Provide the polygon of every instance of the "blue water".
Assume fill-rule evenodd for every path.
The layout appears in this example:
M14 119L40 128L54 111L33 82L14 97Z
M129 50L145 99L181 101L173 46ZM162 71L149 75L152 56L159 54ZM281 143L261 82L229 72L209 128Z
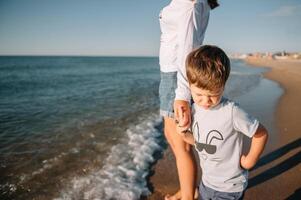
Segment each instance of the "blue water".
M1 166L0 170L1 176L1 192L7 194L7 190L11 188L13 194L16 188L20 187L38 174L43 174L45 166L49 169L56 165L57 160L61 158L61 165L68 161L67 166L72 167L76 170L84 166L92 166L97 156L101 156L96 160L99 165L102 165L107 152L122 137L129 124L133 124L138 121L137 117L144 113L151 113L157 110L158 101L157 96L157 90L159 82L159 67L157 58L96 57L0 57L0 158ZM16 176L23 177L21 182ZM81 157L88 158L84 162ZM10 183L15 185L10 188ZM66 169L62 169L64 175ZM75 153L77 157L71 156Z
M29 57L1 56L0 62L0 199L30 199L38 197L43 199L62 198L80 199L85 198L91 199L96 198L108 199L114 197L127 196L134 199L149 193L145 180L150 164L154 161L152 156L155 151L161 150L160 143L163 139L160 127L162 121L158 116L158 89L160 78L158 58L138 57ZM262 73L264 69L247 67L243 61L232 60L232 71L226 87L225 95L231 98L244 99L244 95L256 90L263 82Z
M149 106L153 106L157 103L156 94L156 87L159 81L157 59L153 58L103 58L91 57L87 58L83 57L0 57L0 76L1 114L0 118L2 125L0 130L2 135L22 135L22 137L30 137L34 135L46 134L55 130L62 125L70 124L71 127L75 123L71 121L80 119L91 120L96 119L101 120L121 117L128 113L147 108Z

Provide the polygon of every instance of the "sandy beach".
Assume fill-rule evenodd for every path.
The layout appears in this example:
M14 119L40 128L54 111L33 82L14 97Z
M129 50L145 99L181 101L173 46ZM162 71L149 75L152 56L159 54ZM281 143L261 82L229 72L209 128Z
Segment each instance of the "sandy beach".
M250 65L257 67L267 67L270 69L264 75L264 77L280 84L284 91L283 95L279 99L278 104L275 110L275 126L277 130L278 138L277 142L269 146L254 169L251 170L249 180L249 186L245 194L245 200L258 199L269 199L274 200L279 199L298 199L301 195L301 139L300 135L301 131L301 125L300 121L301 115L301 107L299 103L301 102L301 62L294 60L274 60L254 58L244 60ZM154 192L146 199L154 200L155 199L163 199L165 194L171 194L177 191L178 187L178 182L174 158L169 148L164 153L163 158L158 161L154 167L153 174L150 178L150 185Z

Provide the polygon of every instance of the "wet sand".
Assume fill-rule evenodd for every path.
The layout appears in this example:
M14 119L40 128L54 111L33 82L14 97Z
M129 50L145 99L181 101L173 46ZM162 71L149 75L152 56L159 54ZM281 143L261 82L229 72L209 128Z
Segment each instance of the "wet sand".
M300 199L301 195L301 104L301 62L294 60L273 60L253 58L244 60L249 64L258 67L266 67L271 68L264 75L265 78L275 81L284 89L284 93L279 100L275 112L275 124L277 131L277 141L268 147L255 168L251 170L249 180L249 186L246 191L244 200L259 199L269 199L273 200L282 199ZM146 199L155 200L164 199L164 195L176 192L179 187L174 157L169 148L164 153L163 158L158 161L154 167L152 175L149 182L154 192Z

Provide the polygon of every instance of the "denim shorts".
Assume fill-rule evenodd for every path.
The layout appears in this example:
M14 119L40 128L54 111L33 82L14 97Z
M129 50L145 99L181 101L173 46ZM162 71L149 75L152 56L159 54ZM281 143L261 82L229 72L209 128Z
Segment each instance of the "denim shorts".
M175 91L177 87L177 72L161 72L161 78L159 88L160 109L160 115L164 117L168 117L173 118L174 116L174 112L173 105L175 97Z
M238 192L229 193L227 192L223 192L217 191L204 185L202 181L199 187L199 200L218 200L222 199L227 200L242 200L244 196L244 191Z

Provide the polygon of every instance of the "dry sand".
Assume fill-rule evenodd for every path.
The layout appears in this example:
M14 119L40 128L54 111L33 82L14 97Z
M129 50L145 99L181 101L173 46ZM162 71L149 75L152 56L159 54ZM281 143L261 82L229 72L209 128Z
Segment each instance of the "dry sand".
M245 60L248 64L259 67L268 67L271 69L263 75L269 79L278 82L284 90L284 94L280 98L276 111L276 125L279 135L279 139L278 143L268 150L256 167L251 171L249 179L249 186L245 194L245 200L262 199L266 200L289 199L301 199L301 110L301 62L294 60L273 60L253 58ZM163 158L158 161L154 168L154 173L150 178L150 184L153 188L153 194L146 199L155 200L163 199L164 195L176 192L179 186L178 184L177 175L174 158L169 148L164 153Z

